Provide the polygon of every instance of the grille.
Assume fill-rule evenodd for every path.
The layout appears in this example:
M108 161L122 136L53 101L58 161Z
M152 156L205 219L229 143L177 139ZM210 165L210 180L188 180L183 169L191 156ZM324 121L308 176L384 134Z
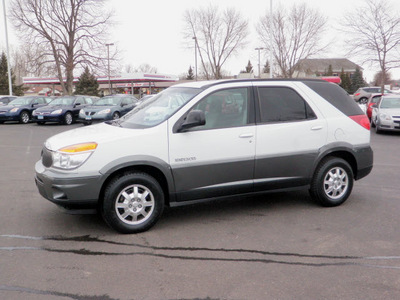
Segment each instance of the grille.
M53 163L52 158L51 152L45 147L42 150L42 162L45 167L51 167L52 163Z

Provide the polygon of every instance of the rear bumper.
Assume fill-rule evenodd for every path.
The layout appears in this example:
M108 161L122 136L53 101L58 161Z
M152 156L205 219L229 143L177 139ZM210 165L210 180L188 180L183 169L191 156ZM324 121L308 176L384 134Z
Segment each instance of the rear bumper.
M355 179L358 180L368 175L371 171L373 167L373 151L371 147L367 146L365 147L355 149L355 156L357 163L357 171L355 175Z

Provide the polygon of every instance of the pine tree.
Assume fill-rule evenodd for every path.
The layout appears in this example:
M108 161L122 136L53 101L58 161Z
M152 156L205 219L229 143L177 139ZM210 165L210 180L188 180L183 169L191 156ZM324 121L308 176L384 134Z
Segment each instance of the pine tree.
M333 65L329 64L327 74L326 72L326 76L332 76L333 75L333 71L332 66Z
M0 59L0 95L9 95L9 86L8 73L8 69L7 58L4 52L2 52ZM23 85L15 85L15 81L16 79L15 75L14 75L11 70L11 78L13 95L20 96L24 95Z
M99 96L99 85L97 81L97 80L93 74L91 74L88 67L87 68L86 66L84 71L81 75L78 80L78 82L76 85L75 94L84 95Z
M363 87L367 85L363 78L363 76L362 72L358 66L352 78L351 83L351 87L350 92L351 94L355 92L358 88Z
M252 73L253 71L253 67L250 61L251 60L249 60L247 65L245 69L246 71L246 73Z
M263 68L263 73L270 73L270 65L268 60L267 60Z
M343 67L340 74L341 83L340 86L349 93L350 93L351 89L351 82L350 78L346 72L345 74Z
M194 80L194 77L192 68L190 65L188 72L187 77L186 75L186 80Z
M8 76L7 59L5 54L3 51L0 58L0 94L3 95L9 95Z

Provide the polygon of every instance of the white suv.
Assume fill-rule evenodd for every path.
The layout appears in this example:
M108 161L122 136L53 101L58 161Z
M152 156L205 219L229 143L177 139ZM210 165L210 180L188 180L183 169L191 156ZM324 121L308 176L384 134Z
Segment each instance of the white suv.
M52 137L47 140L42 151L42 159L35 165L37 186L42 196L67 210L85 212L96 210L101 212L106 222L118 232L133 233L144 231L154 225L161 215L165 205L173 206L212 198L276 190L307 188L314 199L324 206L338 206L350 196L354 181L369 174L373 164L373 155L370 145L369 120L356 103L338 85L318 80L228 80L195 82L175 85L141 104L121 119L65 132Z

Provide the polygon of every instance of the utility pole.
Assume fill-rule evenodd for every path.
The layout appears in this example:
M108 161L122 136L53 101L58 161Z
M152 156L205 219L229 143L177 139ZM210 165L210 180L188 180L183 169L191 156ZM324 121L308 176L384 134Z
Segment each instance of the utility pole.
M195 44L195 81L197 81L198 80L197 75L197 39L196 37L192 37L193 40L194 38Z
M110 96L112 93L112 87L110 77L110 62L109 51L109 47L114 45L114 43L107 43L109 44L105 44L107 48L107 52L108 66L108 75L109 91Z
M260 59L260 51L265 49L266 48L259 47L254 49L258 51L258 72L259 78L261 78L261 74Z
M6 11L5 0L3 0L3 7L4 19L5 33L6 41L7 59L8 76L9 86L9 95L12 95L12 80L10 62L9 46L8 37L8 33L6 15Z

